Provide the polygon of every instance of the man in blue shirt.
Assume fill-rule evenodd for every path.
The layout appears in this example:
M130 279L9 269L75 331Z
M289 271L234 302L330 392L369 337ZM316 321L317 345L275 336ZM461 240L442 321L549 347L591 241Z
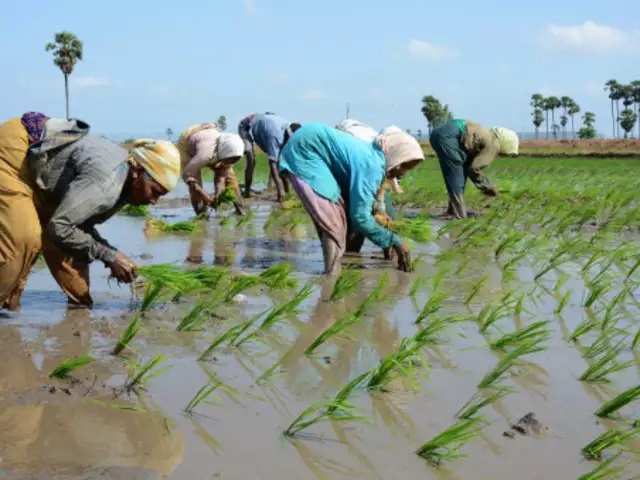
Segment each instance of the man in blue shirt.
M280 153L285 143L294 131L299 128L299 124L292 123L270 112L262 114L253 114L244 118L238 125L238 133L244 141L247 163L245 171L245 185L244 194L246 198L250 197L255 165L255 155L254 148L255 144L267 154L270 165L270 175L276 185L278 202L283 201L284 193L290 191L287 181L278 174L278 165Z

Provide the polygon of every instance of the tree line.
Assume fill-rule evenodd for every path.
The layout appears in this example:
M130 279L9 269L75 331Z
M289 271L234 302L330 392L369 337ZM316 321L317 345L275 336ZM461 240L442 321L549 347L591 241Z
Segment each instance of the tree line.
M608 97L611 102L611 114L614 138L620 138L620 129L624 130L624 138L628 138L633 131L640 112L640 80L635 80L627 84L622 84L615 79L611 79L605 83L604 91L609 93ZM638 138L640 138L640 122L638 122ZM623 110L620 112L620 102L622 101Z

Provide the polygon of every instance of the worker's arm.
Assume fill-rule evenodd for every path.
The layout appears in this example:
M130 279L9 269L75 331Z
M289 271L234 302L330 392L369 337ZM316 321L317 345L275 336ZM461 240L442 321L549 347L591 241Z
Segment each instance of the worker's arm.
M487 195L494 195L497 193L496 188L488 178L481 171L492 163L499 153L499 143L492 133L478 124L471 122L467 122L467 128L463 136L463 149L468 153L468 174L469 178L480 191Z

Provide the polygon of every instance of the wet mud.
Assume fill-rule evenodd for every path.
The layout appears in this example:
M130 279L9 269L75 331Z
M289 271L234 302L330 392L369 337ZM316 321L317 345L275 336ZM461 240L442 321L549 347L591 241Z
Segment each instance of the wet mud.
M455 422L455 414L474 394L479 381L504 355L491 349L473 322L458 323L422 352L429 368L417 385L397 380L390 392L359 393L353 400L369 422L323 422L310 429L310 436L285 440L281 433L297 415L316 401L328 399L355 376L369 370L398 347L403 338L416 332L414 322L429 295L424 291L408 295L416 277L433 278L437 269L434 255L453 246L448 238L412 248L423 260L411 275L397 271L369 241L361 254L344 259L359 266L364 278L355 291L339 302L328 302L334 283L322 277L322 253L311 224L265 233L264 225L274 208L269 196L263 194L250 202L255 218L243 225L220 226L221 212L200 223L203 231L191 234L144 234L144 219L117 216L100 229L104 237L142 264L215 265L254 274L283 261L290 262L301 285L314 279L314 294L301 304L299 315L290 315L256 341L232 348L222 345L206 363L196 359L216 335L266 309L290 299L293 291L249 290L221 308L201 332L178 332L175 327L193 303L189 298L161 305L148 312L132 347L143 360L163 353L170 369L149 381L139 395L122 391L129 367L122 358L111 355L114 345L139 304L129 288L108 281L108 271L98 264L91 267L94 310L69 309L66 300L42 264L35 269L29 280L21 312L0 317L0 478L5 479L269 479L380 479L419 478L445 480L466 479L574 479L598 465L580 458L580 448L602 433L607 420L596 420L593 412L629 385L637 383L640 357L625 353L635 364L603 384L584 384L577 379L587 366L578 349L565 338L588 314L580 304L584 285L576 280L567 283L575 291L561 317L553 321L549 349L518 364L504 379L515 391L485 408L488 425L463 448L465 457L434 469L414 453L417 447ZM467 263L464 275L449 275L441 281L450 293L438 314L475 316L485 303L533 276L524 269L506 284L496 263L481 257L451 260L453 265ZM310 343L341 316L357 308L386 272L390 296L344 335L330 339L311 357L303 353ZM558 300L551 293L526 304L527 313L502 319L500 328L508 332L539 319L551 319ZM177 221L193 217L184 189L152 209L153 215ZM66 358L91 354L97 361L71 374L72 379L52 380L48 374ZM214 377L229 387L189 414L183 410L195 393ZM469 306L464 303L478 275L488 278ZM632 449L624 454L631 473L640 474L640 461ZM277 360L282 364L267 381L256 381ZM624 414L638 419L640 407L631 405Z

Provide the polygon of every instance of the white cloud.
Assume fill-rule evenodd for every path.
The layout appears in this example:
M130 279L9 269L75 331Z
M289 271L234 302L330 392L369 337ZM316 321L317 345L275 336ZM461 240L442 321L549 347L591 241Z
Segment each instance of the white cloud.
M413 39L406 45L407 52L412 56L418 58L423 58L431 60L440 60L454 58L458 56L458 52L452 48L440 45L436 45L422 40Z
M80 88L89 88L107 86L112 84L106 79L102 77L98 77L91 75L76 77L75 78L72 74L71 79L71 85Z
M604 55L611 55L637 52L640 47L640 31L625 31L609 26L596 24L592 21L585 21L582 25L566 26L552 24L548 25L541 39L542 46L549 51L556 52Z
M255 0L243 0L243 6L245 13L252 15L258 14L258 10L255 4Z
M311 90L301 95L300 99L303 100L320 100L328 97L327 96L324 92L323 92L319 90Z

